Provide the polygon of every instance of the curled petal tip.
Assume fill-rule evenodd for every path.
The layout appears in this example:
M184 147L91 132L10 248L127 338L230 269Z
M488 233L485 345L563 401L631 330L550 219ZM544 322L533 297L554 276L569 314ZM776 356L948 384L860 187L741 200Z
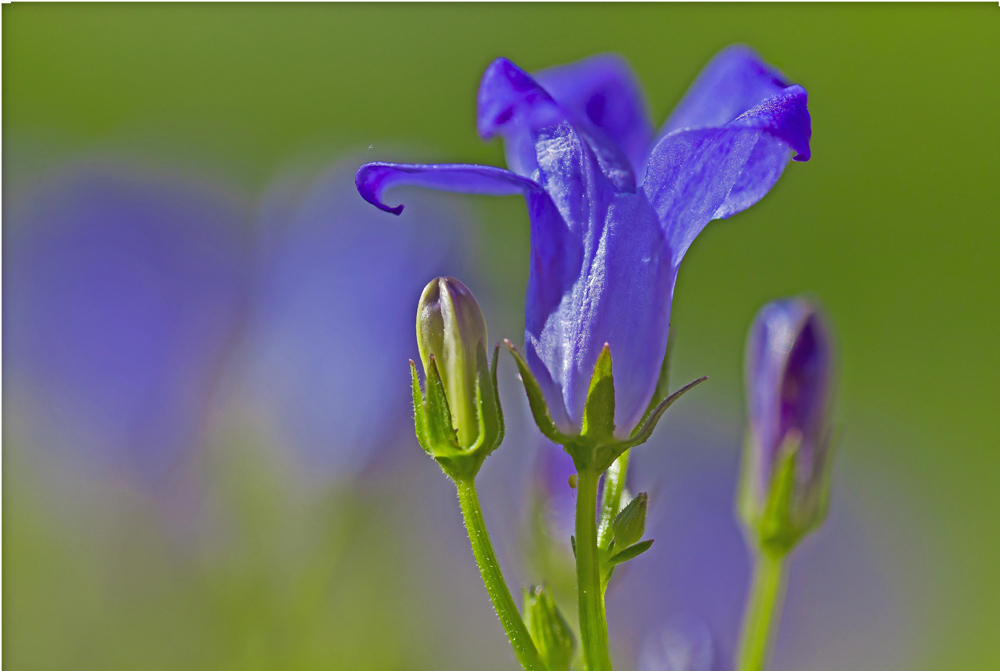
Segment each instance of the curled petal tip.
M388 164L374 163L369 163L360 167L356 173L355 182L357 190L364 200L381 210L399 216L404 209L404 205L388 206L381 200L382 182L382 169Z

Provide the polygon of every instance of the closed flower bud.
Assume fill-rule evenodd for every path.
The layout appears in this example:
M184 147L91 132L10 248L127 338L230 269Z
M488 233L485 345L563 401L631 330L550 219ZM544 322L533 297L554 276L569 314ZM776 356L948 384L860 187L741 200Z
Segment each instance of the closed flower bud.
M568 671L575 650L576 642L571 628L557 607L547 586L533 586L524 590L524 621L538 652L549 671Z
M615 549L619 551L626 549L641 540L645 530L648 495L644 492L636 496L615 518L612 526Z
M755 319L747 342L746 373L748 416L740 505L742 517L764 550L786 553L800 538L821 523L825 514L829 488L831 428L831 405L834 370L832 338L818 307L807 299L793 298L773 302L763 307Z
M426 380L426 394L421 394L415 368L411 363L414 380L414 401L417 436L423 446L451 475L474 475L484 457L500 443L503 433L503 420L496 389L496 350L491 365L486 356L487 329L481 308L470 290L457 279L446 277L433 279L425 288L418 304L416 324L418 346ZM474 455L473 459L462 458L461 454Z

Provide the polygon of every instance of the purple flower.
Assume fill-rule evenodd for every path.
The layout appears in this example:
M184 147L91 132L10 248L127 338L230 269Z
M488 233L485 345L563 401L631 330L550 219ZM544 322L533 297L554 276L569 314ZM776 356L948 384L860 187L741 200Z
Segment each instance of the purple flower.
M624 60L605 54L531 76L506 59L497 59L485 72L479 89L477 128L483 138L503 136L509 170L479 165L420 165L372 163L360 167L355 181L364 199L388 212L399 213L403 206L390 207L381 200L385 188L405 183L448 190L492 195L523 194L527 201L532 229L532 247L526 306L526 358L541 386L556 424L563 433L579 433L590 379L603 345L610 344L616 382L615 435L626 439L641 418L654 391L666 345L672 296L679 265L691 242L711 219L729 217L758 201L776 182L789 158L809 159L810 122L804 88L789 84L746 47L723 50L707 67L655 138L639 86Z
M158 488L174 477L202 436L210 402L242 320L247 290L246 238L249 211L237 200L212 185L133 167L92 161L65 168L32 186L13 207L5 256L5 390L10 382L29 446L78 472L134 476L145 486Z
M748 337L746 357L746 377L749 420L743 511L752 524L763 514L776 479L776 474L784 449L796 449L795 464L788 514L797 534L806 531L821 520L825 507L828 475L831 391L833 380L833 357L831 336L817 306L805 298L791 298L772 302L763 307L756 317Z

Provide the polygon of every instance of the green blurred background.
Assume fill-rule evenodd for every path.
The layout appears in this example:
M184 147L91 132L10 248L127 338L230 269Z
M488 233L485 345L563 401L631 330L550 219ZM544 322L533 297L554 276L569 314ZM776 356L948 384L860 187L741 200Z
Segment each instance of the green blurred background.
M609 50L626 56L645 86L655 122L660 123L701 68L722 46L745 42L809 91L813 125L813 159L790 167L768 198L735 219L710 225L687 254L673 311L676 380L707 373L714 379L701 400L721 416L740 416L742 340L754 312L771 298L809 290L823 300L841 337L843 438L837 478L868 512L876 546L908 549L894 552L913 669L991 669L1000 663L1000 316L1000 11L994 3L974 5L316 5L4 5L3 10L3 123L5 187L27 179L64 156L100 148L202 166L253 199L290 156L324 156L369 145L371 158L396 158L381 147L417 146L421 160L504 164L500 143L483 144L474 133L475 91L484 66L501 54L532 70ZM225 592L230 575L205 585L172 586L168 551L147 538L133 554L132 576L167 628L133 631L122 621L81 629L103 569L100 530L71 541L41 532L43 515L8 451L4 459L4 661L13 669L67 668L66 649L89 650L77 668L202 668L308 668L329 664L305 603L297 621L250 623L303 650L297 658L275 661L233 632L231 647L170 629L209 592ZM527 271L527 217L520 199L470 199L481 219L479 264L504 298L498 319L515 333ZM421 610L422 594L354 569L355 602L397 598L392 617L372 615L376 643L341 648L338 668L413 668L436 663L419 655L420 637L401 623ZM394 515L392 502L365 491L297 513L319 545L345 533L370 549L357 563L376 562L392 577L396 551L391 539L367 529ZM223 462L215 467L231 470L277 535L292 503L267 482L267 467ZM235 632L253 610L252 597L214 600ZM266 562L266 553L246 552L245 563ZM368 611L359 605L347 618L363 623ZM81 637L78 647L64 646L67 636Z

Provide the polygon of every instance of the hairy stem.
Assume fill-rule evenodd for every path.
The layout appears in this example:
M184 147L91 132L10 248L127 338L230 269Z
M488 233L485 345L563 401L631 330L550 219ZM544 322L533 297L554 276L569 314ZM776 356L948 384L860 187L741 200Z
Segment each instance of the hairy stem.
M464 521L474 556L482 578L495 610L504 628L518 661L526 671L547 671L539 655L504 579L488 534L473 479L455 479L455 481Z
M576 557L580 629L584 659L587 671L610 671L612 667L608 647L608 633L605 613L597 538L596 510L599 474L591 468L578 471L578 489L576 515Z
M739 656L738 671L763 671L766 665L771 641L781 612L784 582L784 557L773 555L762 551L758 552L750 594L744 618L742 637Z

